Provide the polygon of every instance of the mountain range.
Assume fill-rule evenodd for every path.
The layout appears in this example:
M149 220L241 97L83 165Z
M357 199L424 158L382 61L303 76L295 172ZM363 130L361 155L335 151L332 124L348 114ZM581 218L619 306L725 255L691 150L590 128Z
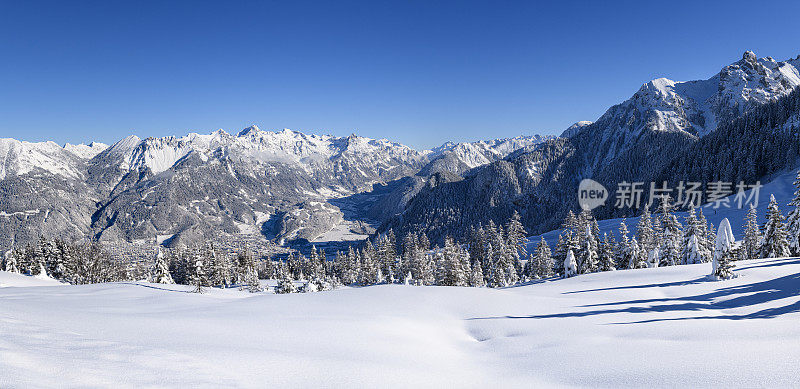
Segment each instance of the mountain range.
M646 83L629 99L610 108L597 121L578 121L558 137L538 135L467 143L449 143L423 152L383 139L305 134L289 130L271 132L252 126L234 135L221 130L205 135L141 139L132 135L110 146L99 143L60 146L52 142L33 143L0 138L0 249L28 243L43 235L72 239L95 238L112 246L139 245L190 245L212 239L234 245L255 244L266 247L359 240L376 231L425 231L436 243L446 235L463 236L469 227L492 220L501 224L516 210L530 233L556 228L568 211L577 209L575 190L579 180L590 177L612 188L622 180L677 179L679 174L725 177L764 178L796 161L797 87L800 83L800 57L784 61L758 57L750 51L706 80L682 82L661 78ZM704 156L717 155L728 149L741 151L740 158L761 158L747 165L729 164L717 170L707 163L704 171L692 170ZM620 216L618 209L598 209L598 217Z
M356 240L374 231L375 221L345 220L344 212L330 201L338 199L342 208L348 205L348 197L415 175L422 171L457 174L504 157L513 151L540 143L547 137L535 136L457 144L449 143L432 150L418 151L397 143L352 135L348 137L309 135L289 130L270 132L253 126L233 135L220 130L208 135L192 134L182 137L149 138L127 137L110 146L99 143L60 146L52 142L33 143L0 138L0 246L4 249L36 240L40 236L58 236L72 240L92 237L110 245L143 244L189 245L211 239L232 242L278 243L311 241L337 228L349 230Z

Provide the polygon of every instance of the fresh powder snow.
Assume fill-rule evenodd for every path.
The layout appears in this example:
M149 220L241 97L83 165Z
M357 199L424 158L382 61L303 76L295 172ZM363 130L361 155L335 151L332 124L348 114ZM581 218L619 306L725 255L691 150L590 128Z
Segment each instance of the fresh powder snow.
M795 385L800 352L794 339L800 338L800 258L737 261L734 280L711 281L710 263L588 274L503 289L390 285L286 295L213 289L204 294L188 293L192 287L135 282L72 286L53 281L0 271L0 387L70 387L81 386L148 387L381 386L388 387L583 386L622 387L785 387Z

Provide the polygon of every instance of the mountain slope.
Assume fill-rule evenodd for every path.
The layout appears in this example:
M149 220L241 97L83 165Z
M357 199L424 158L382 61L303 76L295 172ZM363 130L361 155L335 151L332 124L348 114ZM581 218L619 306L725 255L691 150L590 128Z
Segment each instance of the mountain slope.
M189 286L136 283L116 283L78 286L56 285L35 278L0 272L0 338L7 358L0 359L0 371L12 371L16 374L0 374L0 387L103 386L141 386L248 387L269 381L279 386L305 387L334 386L483 386L487 381L502 387L686 387L790 387L796 384L794 361L800 359L800 326L800 259L737 260L732 281L708 281L711 264L604 272L504 289L387 285L313 293L281 295L212 288L205 294L187 293ZM724 374L719 374L720 361L724 361Z
M463 236L471 226L491 220L502 223L516 210L521 213L523 223L530 232L539 233L557 228L569 210L577 211L577 184L584 178L593 178L614 192L619 182L698 180L709 175L695 176L696 171L687 172L687 176L678 176L679 167L697 166L696 160L715 163L721 166L718 176L732 180L744 176L737 171L746 167L729 161L754 157L748 179L755 179L793 163L798 147L792 147L791 117L798 112L794 103L798 84L796 61L776 62L769 58L757 60L748 51L742 60L724 68L719 74L706 81L676 83L662 78L646 84L631 99L610 109L594 123L574 126L567 130L569 137L546 142L532 152L517 152L503 160L478 168L461 182L447 184L419 192L402 214L384 225L384 229L393 228L403 234L409 231L426 231L434 242L441 242L445 235ZM601 218L625 216L633 210L613 210L613 192L606 207L594 211ZM717 147L727 134L729 153L713 152ZM699 140L710 139L691 155L685 153ZM744 128L743 123L752 123L745 132L732 133L731 128ZM744 149L739 145L756 139L761 140ZM757 158L758 147L769 149ZM716 135L714 130L725 128L723 133ZM700 92L713 89L713 93Z
M538 136L445 145L434 150L418 151L387 140L375 140L352 135L348 137L309 135L289 130L276 132L264 131L252 126L235 135L220 130L207 135L193 133L185 136L141 139L132 135L110 146L100 144L59 146L52 142L30 143L7 139L0 140L0 192L0 249L33 241L40 235L57 236L72 240L91 236L111 245L133 243L151 246L156 243L191 245L212 238L225 244L258 243L260 248L270 239L278 243L295 240L314 240L334 230L351 229L355 237L370 232L368 225L378 223L384 216L361 211L362 199L374 205L386 200L379 188L383 185L411 179L418 188L428 179L418 173L422 170L459 174L473 167L505 157L508 153L540 143L546 139ZM414 194L403 190L397 196L408 198ZM363 193L355 204L347 198ZM334 205L332 199L344 199Z

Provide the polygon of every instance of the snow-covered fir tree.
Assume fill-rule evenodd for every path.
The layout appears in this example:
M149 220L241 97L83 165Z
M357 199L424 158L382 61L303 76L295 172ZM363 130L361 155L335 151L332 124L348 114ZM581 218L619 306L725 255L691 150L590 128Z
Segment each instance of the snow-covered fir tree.
M640 216L637 226L637 232L636 237L640 246L648 253L657 246L655 230L654 230L652 217L648 207L645 207L643 212Z
M538 244L537 244L535 256L531 259L534 264L532 267L534 277L538 279L550 278L553 274L554 261L552 257L550 248L543 236Z
M469 271L467 263L468 259L465 257L466 253L457 246L451 237L446 237L444 247L442 251L443 270L440 285L451 286L467 286Z
M703 253L704 247L702 247L700 243L697 235L691 235L689 242L684 252L684 259L686 264L690 264L703 263L705 259Z
M165 284L173 284L175 283L169 271L169 265L163 252L159 247L157 252L154 264L151 275L150 281L154 283Z
M208 284L208 279L203 256L201 250L197 247L192 250L192 256L189 282L194 288L194 293L203 293L205 288Z
M706 235L706 228L702 225L700 220L696 215L694 208L690 208L686 218L683 233L681 256L681 264L688 264L701 263L710 261L711 256L711 252L707 250L707 246L705 243ZM692 246L692 238L696 242L696 246Z
M761 234L757 219L757 210L752 204L745 217L745 226L743 244L743 249L742 251L745 257L744 259L754 259L759 257L761 241Z
M787 220L787 239L791 253L794 255L800 255L800 172L799 170L794 182L795 190L793 199L788 205L795 208L790 210Z
M563 278L567 278L572 277L577 275L577 265L573 251L569 250L564 261L564 269Z
M672 212L671 200L669 196L664 196L662 200L660 208L661 229L660 236L660 254L661 254L659 266L673 266L682 263L682 249L683 227Z
M615 250L615 254L616 268L623 269L633 268L634 266L632 259L633 250L631 246L631 242L629 236L629 232L625 218L620 223L619 230L618 228L620 239L617 243Z
M19 270L17 257L18 253L14 250L8 250L4 255L4 259L3 270L12 273L19 273Z
M713 255L712 272L712 276L719 280L725 279L729 279L733 277L733 272L735 256L734 250L735 240L728 219L724 218L720 223L719 229L716 238L715 247Z
M791 255L789 245L787 238L786 226L784 221L784 217L780 211L774 195L771 195L770 202L767 209L766 216L766 222L763 231L763 240L761 248L761 256L764 258L772 258L787 257Z
M225 288L231 285L233 277L233 267L229 256L219 250L212 244L207 244L205 252L206 257L210 262L211 267L210 282L213 286Z
M631 241L631 265L630 269L640 269L648 267L648 252L638 242L635 236Z
M661 262L661 255L660 251L658 247L656 247L649 251L647 255L647 264L646 264L648 268L654 268L658 267Z
M517 281L522 274L522 267L521 260L527 259L528 255L525 247L527 240L527 233L520 220L520 216L518 212L514 211L512 217L506 224L505 230L506 244L511 256L512 265L515 267Z
M486 285L486 284L483 272L479 262L473 260L471 268L470 266L469 286L474 287L482 287Z
M611 271L616 270L615 263L615 257L614 248L616 247L616 243L613 241L613 237L611 237L607 234L604 234L603 238L600 242L599 246L598 261L598 271Z
M294 281L288 271L282 267L279 276L280 278L275 288L275 293L280 294L297 293L298 289L295 284Z

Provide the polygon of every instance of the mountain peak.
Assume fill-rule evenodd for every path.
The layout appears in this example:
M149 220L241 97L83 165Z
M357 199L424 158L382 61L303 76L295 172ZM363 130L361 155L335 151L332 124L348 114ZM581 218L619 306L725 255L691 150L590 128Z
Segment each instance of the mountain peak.
M756 54L752 51L745 51L743 55L742 60L748 62L754 62L758 59L757 58Z
M258 126L254 124L246 128L239 132L237 136L245 136L251 133L257 133L261 131Z

